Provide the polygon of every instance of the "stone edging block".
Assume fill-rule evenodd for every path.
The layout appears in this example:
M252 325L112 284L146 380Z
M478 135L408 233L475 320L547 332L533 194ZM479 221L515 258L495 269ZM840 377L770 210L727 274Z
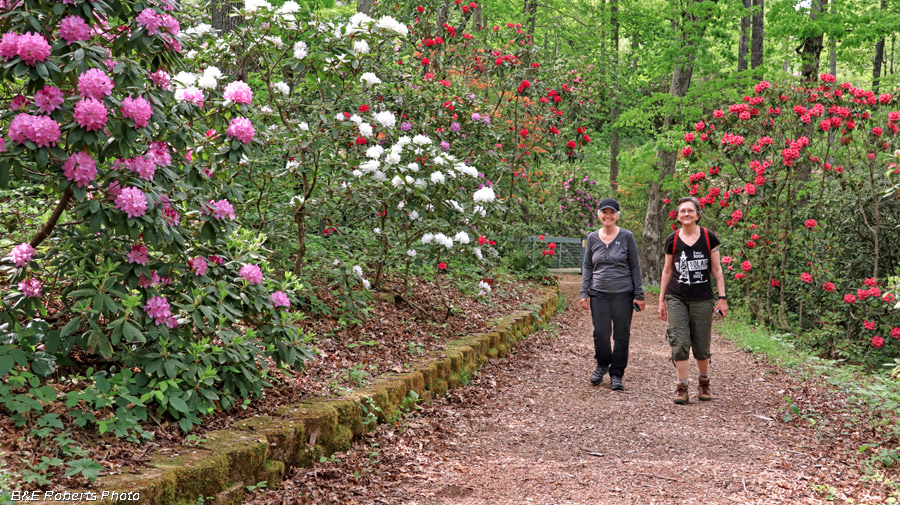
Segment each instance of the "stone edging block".
M516 343L534 330L536 325L551 318L557 310L558 287L546 287L533 302L535 311L518 310L495 321L487 332L467 336L447 343L444 349L408 364L408 372L381 374L371 383L339 398L313 398L277 409L274 415L256 417L239 421L229 430L218 430L205 434L195 448L186 446L155 454L141 473L103 476L95 484L95 490L140 494L140 500L108 499L76 503L114 505L185 505L197 503L199 497L208 498L216 505L237 505L241 503L245 487L265 480L269 486L278 486L291 466L310 466L336 452L349 449L352 441L375 428L376 423L389 422L411 408L416 401L430 401L445 394L450 387L458 386L488 360L506 356Z

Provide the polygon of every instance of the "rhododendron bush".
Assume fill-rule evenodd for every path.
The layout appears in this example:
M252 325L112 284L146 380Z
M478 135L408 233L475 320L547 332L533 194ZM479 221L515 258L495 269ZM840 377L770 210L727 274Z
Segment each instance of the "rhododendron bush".
M51 376L58 365L70 366L74 357L92 364L92 402L69 398L68 420L124 435L132 434L137 422L169 413L186 429L199 422L198 416L261 392L271 364L298 366L309 353L295 325L288 294L297 286L274 277L258 244L234 239L236 206L243 197L239 188L230 183L234 160L252 155L253 125L248 117L252 92L244 83L234 82L223 89L192 89L178 73L183 45L177 11L172 3L77 1L50 3L29 0L5 3L0 25L0 74L4 95L15 97L0 121L0 188L40 197L46 212L40 221L15 228L2 241L3 298L0 302L0 377ZM0 405L21 426L44 408L11 400L18 390L5 388L0 395ZM195 128L210 120L224 133L208 136ZM103 404L125 394L130 401ZM112 392L108 382L114 378L119 386Z
M801 328L825 352L879 364L885 355L900 356L900 312L896 299L900 292L896 274L900 259L900 235L896 223L900 221L898 127L900 120L900 97L890 93L877 94L846 84L836 84L834 77L824 73L819 83L811 87L779 86L763 81L741 102L716 110L685 133L679 176L684 177L689 193L698 197L704 206L703 223L723 235L723 256L732 298L744 299L756 317L776 326Z

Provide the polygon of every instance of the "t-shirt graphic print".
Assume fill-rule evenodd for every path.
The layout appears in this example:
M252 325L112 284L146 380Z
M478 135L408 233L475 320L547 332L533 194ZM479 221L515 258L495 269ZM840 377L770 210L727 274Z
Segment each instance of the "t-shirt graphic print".
M673 263L674 271L666 290L666 294L687 300L702 300L714 298L711 282L711 256L710 251L720 245L720 241L714 233L707 231L709 238L709 249L702 232L699 238L693 245L689 246L684 243L680 233L674 250ZM673 233L666 238L665 249L666 254L672 254L675 234Z

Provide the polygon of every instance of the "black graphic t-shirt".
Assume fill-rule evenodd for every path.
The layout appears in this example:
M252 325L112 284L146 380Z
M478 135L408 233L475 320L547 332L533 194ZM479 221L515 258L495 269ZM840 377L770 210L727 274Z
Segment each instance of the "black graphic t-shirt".
M699 238L691 247L684 243L680 231L673 257L674 269L670 280L666 288L666 294L685 300L706 300L715 298L711 281L712 275L710 251L721 244L718 238L712 231L707 231L709 238L709 249L702 231ZM665 253L671 255L675 233L671 233L666 239L665 246Z

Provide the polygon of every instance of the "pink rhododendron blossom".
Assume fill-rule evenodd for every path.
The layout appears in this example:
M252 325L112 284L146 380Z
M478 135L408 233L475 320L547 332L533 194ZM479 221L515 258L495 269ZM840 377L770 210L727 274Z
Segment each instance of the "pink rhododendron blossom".
M263 276L260 267L256 265L248 263L242 266L239 273L243 280L247 282L251 285L258 285L262 283Z
M155 174L156 164L149 159L143 156L137 156L129 160L126 160L126 166L131 170L138 174L140 178L148 181L152 180Z
M17 55L28 65L33 67L38 62L46 61L51 52L51 47L44 36L40 34L29 32L18 37L17 42Z
M40 281L36 279L32 278L27 278L18 283L18 287L25 297L31 297L36 298L41 296L42 290L42 285Z
M180 33L180 26L178 20L174 17L168 14L163 14L160 18L160 27L162 28L171 35L176 36Z
M816 228L817 224L816 220L812 219L809 219L805 221L805 227L811 229Z
M127 254L128 262L137 264L147 266L149 262L148 250L146 246L142 244L138 243L133 245L131 251Z
M10 122L9 131L9 138L13 141L21 145L28 141L35 143L37 147L46 147L54 144L58 142L61 134L59 124L54 120L47 116L35 116L25 113L20 113Z
M104 127L108 120L108 112L105 106L102 102L92 98L84 98L75 105L73 117L78 124L87 131L96 131Z
M177 90L175 93L175 98L192 104L202 108L203 107L205 98L202 90L194 86L190 86L186 88Z
M217 219L224 219L227 217L231 219L235 219L235 213L232 205L226 198L221 200L208 202L213 217Z
M274 307L290 307L290 302L288 296L282 291L274 291L269 297L270 302L272 303Z
M201 276L206 274L208 267L207 261L201 256L198 256L188 261L190 267L193 271L196 276Z
M0 57L5 61L14 58L18 55L18 40L20 36L18 33L12 32L6 32L0 39Z
M12 249L9 257L16 267L24 267L32 258L35 251L33 247L29 243L23 242Z
M62 167L64 176L71 182L75 182L78 187L85 187L96 178L97 173L95 160L87 153L83 151L70 155Z
M152 106L142 97L132 98L130 95L122 100L121 110L123 117L134 120L135 124L135 128L147 126L148 121L152 114Z
M163 24L162 16L150 8L146 8L140 12L136 19L137 24L142 27L146 31L148 35L155 35Z
M226 133L228 137L234 138L246 144L252 143L255 133L252 123L248 118L238 117L232 119L229 127L227 128Z
M802 281L806 283L812 283L813 278L811 274L807 272L803 272L800 276Z
M87 40L91 37L91 28L85 20L79 16L71 15L62 19L59 24L59 37L67 41L67 46L75 42Z
M49 114L58 108L64 101L63 92L57 87L48 85L34 94L34 98L35 106L44 114Z
M106 96L110 95L114 87L113 83L109 76L103 71L97 68L92 68L79 75L78 80L77 89L85 97L97 100L101 100Z
M218 265L222 264L224 261L224 259L216 255L210 255L208 258L209 262Z
M148 316L153 319L157 326L167 323L171 316L172 318L171 307L168 301L162 296L156 296L149 299L145 305L144 308Z
M172 160L169 147L163 142L153 142L150 147L146 155L147 159L151 160L156 166L160 167L169 166Z
M157 71L150 74L151 81L156 85L165 90L169 90L171 86L170 77L168 73L161 69L157 70Z
M224 98L238 104L249 104L252 102L253 94L251 88L244 81L234 81L227 85L224 91Z
M132 187L128 187L121 190L120 194L116 198L116 208L124 212L130 217L139 217L145 215L148 205L146 195L140 189Z

